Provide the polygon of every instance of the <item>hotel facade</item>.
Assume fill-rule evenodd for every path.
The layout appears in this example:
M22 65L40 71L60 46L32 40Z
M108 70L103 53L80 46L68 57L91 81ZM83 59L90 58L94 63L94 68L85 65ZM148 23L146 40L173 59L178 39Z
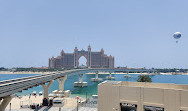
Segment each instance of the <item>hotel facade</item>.
M104 54L104 50L102 48L101 51L97 52L95 52L91 51L91 47L89 46L88 45L88 49L87 51L83 50L83 49L79 51L77 47L76 46L73 53L65 53L62 49L60 56L59 56L55 58L54 57L50 58L49 59L49 68L78 68L79 66L79 61L80 57L84 56L85 57L87 61L86 64L88 68L114 68L114 56L113 58L110 54L110 56L106 56L108 55Z
M171 84L151 83L130 82L112 81L106 81L104 82L99 84L98 87L98 111L188 111L188 85Z

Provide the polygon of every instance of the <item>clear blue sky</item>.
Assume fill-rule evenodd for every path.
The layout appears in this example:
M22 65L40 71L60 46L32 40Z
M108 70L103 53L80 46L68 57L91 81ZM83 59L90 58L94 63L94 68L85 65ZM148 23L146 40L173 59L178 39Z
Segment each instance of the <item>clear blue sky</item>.
M86 49L89 44L91 45L93 51L97 51L103 48L106 54L115 56L115 66L143 67L152 68L150 67L161 68L188 68L188 5L188 0L54 0L0 0L0 67L31 67L48 66L48 58L53 56L57 57L62 49L66 52L73 52L75 45L80 49ZM172 36L175 31L178 31L182 33L182 38L180 39L178 44L176 44Z

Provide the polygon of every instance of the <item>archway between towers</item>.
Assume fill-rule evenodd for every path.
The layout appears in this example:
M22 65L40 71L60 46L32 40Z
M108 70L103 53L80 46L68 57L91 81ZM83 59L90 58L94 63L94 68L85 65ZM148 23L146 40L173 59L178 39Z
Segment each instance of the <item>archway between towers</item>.
M79 63L80 58L81 59L85 59L86 62L85 63L86 66L84 67L89 67L90 66L89 63L89 57L88 53L77 53L76 60L76 66L79 67L79 65L83 65Z
M79 65L77 66L82 67L87 67L87 59L83 56L81 56L78 61L78 62Z

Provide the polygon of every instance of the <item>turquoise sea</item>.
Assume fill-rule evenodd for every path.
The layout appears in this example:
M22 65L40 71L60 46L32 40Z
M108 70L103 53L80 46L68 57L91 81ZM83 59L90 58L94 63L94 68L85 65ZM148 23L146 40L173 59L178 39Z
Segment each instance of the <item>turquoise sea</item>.
M88 87L84 87L80 88L76 87L74 89L74 82L77 82L79 79L80 78L76 75L68 76L66 81L65 82L65 90L70 90L72 93L71 97L77 96L86 97L86 91L89 98L90 97L95 94L97 94L97 87L98 83L94 82L91 82L90 79L95 77L95 75L89 75L85 74L83 77L83 80L84 82L88 82ZM154 75L156 76L151 76L153 82L156 83L167 83L184 84L188 84L188 75ZM36 75L37 74L0 74L0 81L5 80L18 78L32 76ZM115 81L136 81L138 77L139 76L135 74L130 76L132 77L130 78L124 78L124 75L122 74L117 74L112 76L115 77ZM19 95L28 95L32 93L33 91L37 91L38 94L38 92L43 90L41 85L40 86L34 87L22 92L23 93L16 93ZM54 90L58 89L58 83L56 79L53 84L51 86L49 91L51 92ZM101 75L99 73L99 78L103 78L104 81L105 79L105 77L109 75Z

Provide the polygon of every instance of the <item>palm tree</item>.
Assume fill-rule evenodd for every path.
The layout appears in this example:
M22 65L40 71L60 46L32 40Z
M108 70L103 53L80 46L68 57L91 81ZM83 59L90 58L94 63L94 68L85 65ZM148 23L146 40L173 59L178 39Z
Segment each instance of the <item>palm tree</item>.
M152 82L152 80L149 75L139 75L139 79L138 77L137 82Z

